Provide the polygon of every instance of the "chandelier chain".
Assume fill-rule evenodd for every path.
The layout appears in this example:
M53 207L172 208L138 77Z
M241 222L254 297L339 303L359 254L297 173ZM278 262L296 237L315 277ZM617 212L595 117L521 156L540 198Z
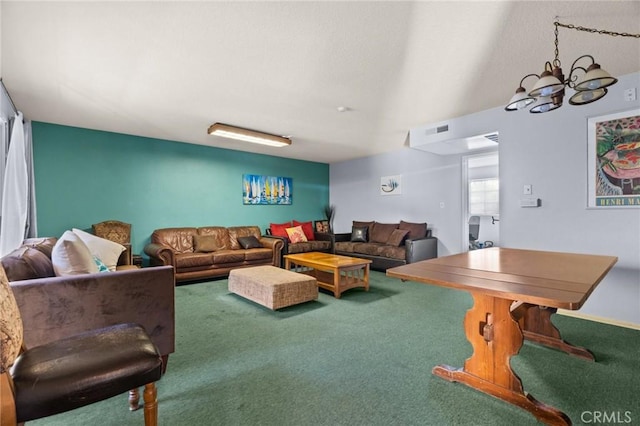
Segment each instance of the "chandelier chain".
M577 30L578 31L582 31L591 33L595 33L612 36L617 37L615 36L640 38L640 34L635 34L623 32L617 32L606 30L602 30L573 25L574 24L563 24L557 21L555 22L556 28L556 36L557 34L557 27L560 26L564 28Z

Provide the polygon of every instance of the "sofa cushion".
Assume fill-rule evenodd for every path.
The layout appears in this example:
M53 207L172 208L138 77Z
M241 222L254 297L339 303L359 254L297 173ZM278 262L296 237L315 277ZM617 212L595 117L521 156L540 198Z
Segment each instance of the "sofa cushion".
M242 237L238 237L238 241L242 248L244 249L261 248L263 247L259 240L254 236L252 235L250 236Z
M245 260L245 251L239 250L221 250L212 253L213 259L213 266L220 267L224 267L228 264L241 263Z
M384 244L378 243L358 243L353 246L353 252L355 253L371 255L375 256L379 255L380 249Z
M89 249L83 241L74 232L67 230L56 243L52 251L52 262L54 270L57 276L62 276L93 273L98 273L98 268Z
M5 270L7 277L10 282L15 281L49 277L55 276L53 265L50 258L40 251L35 248L23 245L3 257L0 261Z
M289 241L288 236L286 229L291 227L293 223L289 222L278 224L274 223L270 223L270 231L272 236L276 236L279 237L284 238L288 241Z
M379 248L378 255L379 256L392 259L405 260L406 258L406 246L399 246L399 247L388 245L384 245Z
M303 242L294 244L288 244L288 254L304 253L314 251L329 251L331 248L331 241L314 240L314 241Z
M182 228L166 228L154 230L151 237L151 242L170 247L175 253L182 253L193 252L193 235L197 235L197 229L192 227L184 227Z
M387 224L375 222L372 227L369 242L381 243L386 244L393 231L398 228L398 224Z
M210 266L213 262L212 257L212 253L183 253L175 257L176 268L189 268L206 266Z
M225 247L219 245L218 239L213 235L193 235L194 245L194 251L197 252L207 253L219 250Z
M298 226L301 226L307 241L314 241L315 239L313 227L313 225L311 221L305 222L299 222L295 220L293 221L293 225L294 227Z
M247 261L261 261L273 258L273 251L269 248L256 248L244 251L244 259Z
M241 249L241 246L238 241L239 237L251 236L252 235L258 239L261 237L261 232L259 227L255 226L238 226L234 227L227 227L230 243L230 249L235 250Z
M286 231L288 235L291 242L295 244L296 243L307 242L307 239L303 231L301 226L294 226L296 227L287 228Z
M126 249L126 247L117 243L94 235L86 232L79 229L73 228L72 231L75 234L85 243L92 255L97 257L107 266L110 271L115 271L120 256Z
M354 247L359 244L361 244L362 243L354 242L335 242L334 248L336 252L340 252L353 253L354 251Z
M387 244L396 247L400 246L402 244L409 233L409 230L395 229L392 233L387 241Z
M408 233L407 239L420 239L425 237L427 233L427 223L413 223L401 221L398 227L398 229L409 230L409 235Z
M0 312L2 312L2 317L0 323L0 373L3 374L13 365L15 360L22 348L24 331L20 311L6 275L2 267L0 265ZM3 400L2 407L6 404Z
M352 227L352 232L350 241L353 242L367 242L368 234L368 227L365 226L361 227L354 227L356 226Z

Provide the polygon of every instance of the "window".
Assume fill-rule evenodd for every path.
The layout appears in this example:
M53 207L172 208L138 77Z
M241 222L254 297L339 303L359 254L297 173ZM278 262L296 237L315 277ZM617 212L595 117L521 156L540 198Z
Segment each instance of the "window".
M473 179L469 181L469 214L474 215L499 215L499 178L491 178L489 179Z

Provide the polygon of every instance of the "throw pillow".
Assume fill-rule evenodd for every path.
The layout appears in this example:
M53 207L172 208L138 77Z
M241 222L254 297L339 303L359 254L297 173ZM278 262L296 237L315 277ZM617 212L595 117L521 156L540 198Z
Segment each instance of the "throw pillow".
M387 244L390 245L398 247L403 243L409 232L408 230L396 229L395 229L392 233L387 241Z
M301 226L297 226L295 227L287 228L286 231L288 235L291 242L292 243L306 242L308 240L307 239L303 231Z
M409 230L408 239L417 239L424 238L427 233L427 223L412 223L408 222L400 221L398 228L403 229Z
M293 226L301 226L307 240L310 241L314 241L315 239L313 227L313 225L311 221L305 222L299 222L295 220L293 222Z
M100 273L105 272L110 272L108 268L98 257L94 255L93 258L94 261L98 269L99 274Z
M211 235L194 235L193 238L195 252L213 252L221 249L223 247L219 247L215 236Z
M97 273L98 268L89 249L83 241L73 232L68 230L60 238L54 246L52 253L52 261L54 270L57 276L78 275L78 274Z
M115 271L118 260L122 252L127 249L122 245L106 239L98 237L92 234L86 232L79 229L73 228L72 230L86 245L92 255L96 256L108 267L110 271Z
M367 226L359 227L354 226L352 229L351 242L367 242L367 236L368 228Z
M0 322L0 373L4 374L13 364L16 358L20 352L23 341L23 324L21 319L20 312L4 270L0 265L0 312L2 312L2 319Z
M289 240L288 235L286 229L292 227L291 222L287 222L287 223L278 224L272 223L271 222L270 227L271 235L274 236L281 237L287 239L287 241Z
M239 237L238 239L238 243L240 244L243 249L260 248L262 247L262 245L256 237L252 235L252 236Z
M40 251L35 248L27 246L21 246L3 257L0 262L4 268L9 281L15 281L49 277L55 276L53 266L50 258Z

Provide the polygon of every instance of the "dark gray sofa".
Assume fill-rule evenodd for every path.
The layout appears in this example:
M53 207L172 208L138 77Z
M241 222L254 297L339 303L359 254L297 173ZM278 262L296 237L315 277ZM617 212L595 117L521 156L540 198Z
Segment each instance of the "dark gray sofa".
M334 250L335 254L368 259L372 261L371 269L383 271L389 268L406 264L437 257L437 239L431 235L431 231L427 227L427 223L414 223L401 221L393 224L383 223L372 221L367 222L353 221L352 232L335 234Z

